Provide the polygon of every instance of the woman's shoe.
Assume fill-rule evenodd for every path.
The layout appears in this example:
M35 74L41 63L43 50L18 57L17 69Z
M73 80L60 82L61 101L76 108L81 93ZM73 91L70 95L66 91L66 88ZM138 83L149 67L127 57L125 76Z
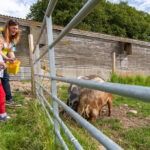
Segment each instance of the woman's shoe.
M8 100L6 100L6 105L11 106L20 106L22 105L17 103L12 99Z

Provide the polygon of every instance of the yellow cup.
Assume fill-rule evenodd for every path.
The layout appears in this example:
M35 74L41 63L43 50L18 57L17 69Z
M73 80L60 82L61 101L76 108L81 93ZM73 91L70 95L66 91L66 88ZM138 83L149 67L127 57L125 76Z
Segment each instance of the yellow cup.
M8 60L7 65L7 72L8 74L12 74L16 75L19 71L20 67L20 61L19 60L15 60L15 62L14 63L10 63Z

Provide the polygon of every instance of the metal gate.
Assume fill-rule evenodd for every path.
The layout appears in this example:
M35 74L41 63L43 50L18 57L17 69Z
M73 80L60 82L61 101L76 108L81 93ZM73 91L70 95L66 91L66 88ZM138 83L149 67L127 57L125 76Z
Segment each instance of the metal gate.
M66 34L89 14L100 1L101 0L88 0L87 2L62 31L57 38L53 41L52 18L51 16L57 2L57 0L51 0L48 5L39 36L32 54L31 62L33 59L32 78L33 82L35 86L35 91L37 99L40 101L47 115L50 120L54 125L55 135L60 141L64 149L68 150L68 147L60 133L59 125L60 127L61 125L63 129L76 149L81 150L83 149L81 145L71 132L67 127L60 117L58 111L58 105L61 105L66 112L68 113L82 126L96 139L109 150L119 150L123 149L118 145L91 124L79 115L64 103L57 97L57 89L56 82L58 81L75 84L77 85L86 87L107 92L119 95L133 98L141 100L146 102L150 102L150 88L146 87L127 85L106 82L102 83L98 83L91 81L84 80L80 79L59 77L56 76L55 57L54 52L54 47ZM51 71L50 75L43 75L41 68L41 61L44 55L48 54L50 63L49 66ZM46 27L47 32L48 44L48 48L40 55L40 49L39 42L43 32ZM51 92L49 92L41 83L43 77L51 81ZM53 101L53 105L50 104L46 98L43 93L47 93L50 97L51 96ZM52 113L54 118L53 120L51 116L47 109L49 109ZM30 34L29 38L32 39L32 37ZM30 45L31 47L31 42Z

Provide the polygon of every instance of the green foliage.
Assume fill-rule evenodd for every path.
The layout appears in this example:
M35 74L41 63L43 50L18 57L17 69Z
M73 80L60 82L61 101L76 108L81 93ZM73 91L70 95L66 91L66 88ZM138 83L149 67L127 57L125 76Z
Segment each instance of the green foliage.
M81 30L86 30L103 33L119 36L131 38L136 39L149 41L150 29L150 16L147 12L138 11L134 8L129 6L127 2L122 2L121 0L120 4L113 4L104 0L102 0L100 4L75 28L83 29ZM53 23L55 24L64 26L68 24L69 22L82 7L85 3L88 0L64 0L62 1L58 1L53 13ZM30 7L30 11L31 11L27 16L26 18L29 19L37 21L42 21L47 7L48 6L49 0L38 0L38 2L34 4Z
M139 75L131 76L124 76L118 75L115 73L114 72L111 76L110 81L116 83L121 83L126 84L137 85L146 86L150 86L150 76L144 77Z
M39 0L36 2L38 3L33 4L30 8L31 13L28 14L26 18L29 19L37 21L42 21L45 14L45 11L49 2L49 0L41 0L43 1Z

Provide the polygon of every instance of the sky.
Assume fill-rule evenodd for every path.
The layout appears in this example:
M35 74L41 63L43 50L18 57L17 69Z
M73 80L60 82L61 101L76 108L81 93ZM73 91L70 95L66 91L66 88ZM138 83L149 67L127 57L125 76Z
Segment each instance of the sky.
M21 18L25 19L27 14L30 12L30 6L34 4L33 3L37 2L37 0L0 0L1 4L0 2L0 14L4 15L11 16L19 18Z
M129 5L130 6L134 7L138 10L148 12L150 15L150 0L121 0L126 2L127 1ZM114 3L118 3L121 1L119 0L107 0L110 2Z
M0 2L0 14L9 16L18 17L16 18L21 18L25 19L27 14L30 12L30 6L37 2L37 0L0 0L1 4ZM128 1L128 4L133 7L134 7L138 10L141 10L149 13L150 15L150 0L121 0L124 1ZM120 0L106 0L113 3L119 3Z

